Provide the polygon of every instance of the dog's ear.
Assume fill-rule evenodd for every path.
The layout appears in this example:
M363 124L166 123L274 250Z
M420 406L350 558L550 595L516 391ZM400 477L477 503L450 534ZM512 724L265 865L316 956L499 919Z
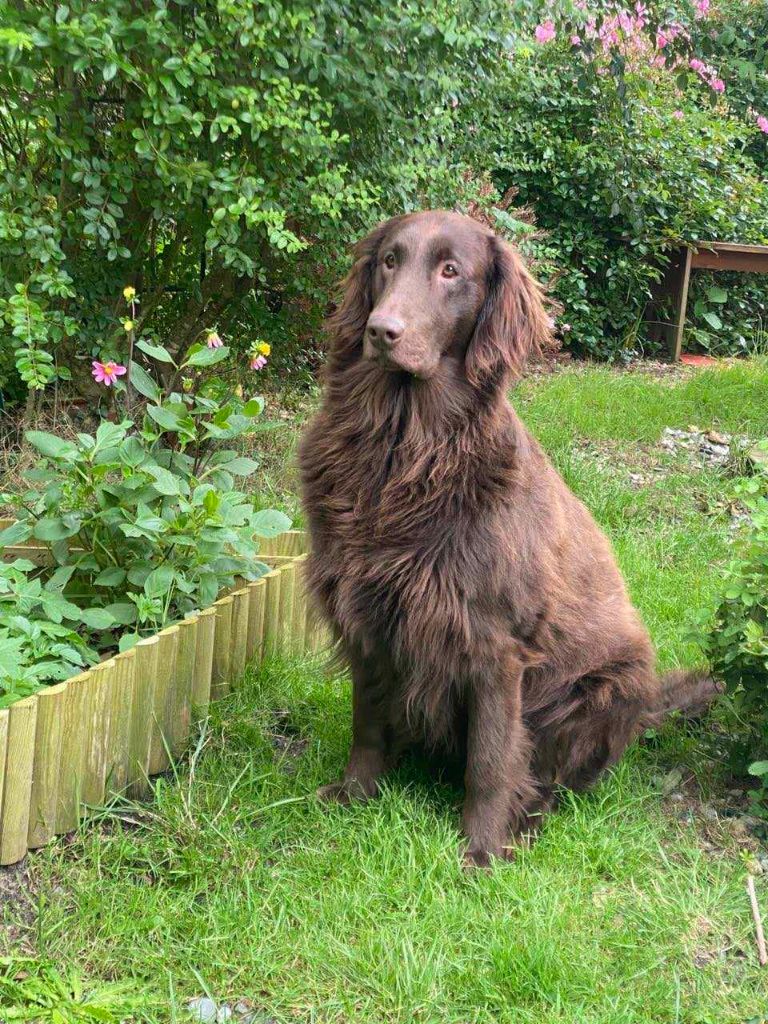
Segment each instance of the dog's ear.
M353 250L355 261L347 276L341 283L341 301L327 320L325 326L330 337L332 355L344 362L345 358L356 354L356 350L361 346L364 329L373 306L373 279L380 246L385 236L405 218L401 215L384 222L355 244Z
M486 296L467 350L465 363L467 378L473 386L491 389L501 386L512 375L519 375L529 356L539 355L549 340L551 333L551 321L545 309L542 290L511 246L494 235L489 238L492 256L488 274Z

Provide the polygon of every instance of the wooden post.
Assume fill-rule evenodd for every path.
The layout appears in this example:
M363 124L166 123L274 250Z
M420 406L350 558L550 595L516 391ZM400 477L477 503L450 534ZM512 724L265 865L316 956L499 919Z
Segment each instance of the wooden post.
M216 610L216 628L214 642L211 694L211 700L216 700L226 695L230 688L231 647L232 637L232 619L233 599L230 595L217 601L213 606Z
M174 625L165 628L158 635L159 646L156 678L153 702L151 740L148 775L155 775L165 771L169 766L170 762L168 754L172 732L172 716L174 704L174 686L176 671L179 627Z
M661 282L653 287L654 294L646 313L649 335L653 340L663 341L672 360L679 361L682 344L691 267L691 248L681 247L670 254L670 260ZM670 318L661 320L661 309L665 306L671 306Z
M83 771L81 790L82 803L92 806L102 805L104 799L107 764L107 751L111 689L115 666L114 659L94 666L88 674L84 685L87 691L85 727L83 733L85 740L85 756L82 763Z
M35 742L37 710L37 700L34 696L16 702L10 708L6 746L7 744L2 825L0 829L0 865L14 864L26 855L29 825Z
M211 697L213 661L217 612L214 606L199 613L197 617L197 626L195 659L192 700L198 722L207 716Z
M135 648L136 654L135 680L129 750L128 793L131 798L140 799L148 793L148 783L150 754L153 726L155 680L158 673L158 663L160 643L157 635L138 641Z
M181 621L178 625L179 630L174 684L172 690L172 703L170 707L170 747L174 757L180 756L186 748L190 734L193 685L194 681L198 620L196 616Z
M674 361L680 361L686 317L692 254L690 248L685 248L678 271L679 281L675 296L674 315L674 328L673 347L670 353Z
M233 600L231 634L231 656L229 680L230 686L241 679L244 673L247 661L247 649L250 591L246 587L232 594Z
M7 762L7 748L9 721L9 709L2 709L0 712L0 834L2 831L2 826L4 810L4 793Z
M291 562L280 569L281 578L279 603L278 648L282 654L291 650L291 636L293 620L295 589L295 578L296 574L295 565Z
M248 660L261 659L263 652L263 644L265 609L265 605L267 589L265 581L261 578L249 584L250 597L249 606L248 631L246 654Z
M306 613L307 601L305 577L307 554L297 557L295 564L295 585L294 608L292 627L292 651L300 655L306 652Z
M37 695L37 715L34 758L34 767L30 807L30 815L27 844L29 849L35 849L48 843L55 834L64 719L64 705L67 682L41 689Z
M56 805L56 834L63 834L73 830L78 823L84 771L83 767L87 742L87 709L88 679L91 672L84 672L66 681L66 691L63 698L63 721L59 776Z
M279 570L274 570L263 577L266 587L266 596L264 626L264 654L271 655L278 649L279 637L279 621L281 574Z
M129 769L131 724L133 711L137 656L135 647L116 656L114 675L111 686L110 701L110 730L106 762L105 793L111 797L124 795L129 781Z

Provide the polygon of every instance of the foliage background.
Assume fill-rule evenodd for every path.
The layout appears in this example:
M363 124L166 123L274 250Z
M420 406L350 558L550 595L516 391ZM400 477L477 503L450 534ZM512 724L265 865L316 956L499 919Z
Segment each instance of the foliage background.
M534 214L543 236L528 235L520 219L500 218L499 228L515 233L562 303L561 336L578 351L612 359L654 349L642 317L650 288L672 243L695 237L768 241L768 138L755 119L768 111L768 10L759 0L702 1L628 6L623 16L635 20L606 48L584 27L591 15L598 35L622 7L608 0L586 4L500 3L496 0L404 0L384 5L328 0L302 2L79 0L56 4L0 2L0 383L6 403L73 375L77 392L93 395L89 360L126 357L124 285L134 285L140 298L136 332L178 352L214 328L244 354L257 338L274 346L269 374L309 380L318 361L321 322L351 240L384 215L430 205L491 210L511 187ZM690 339L714 351L746 351L760 343L767 289L760 278L709 279L695 278ZM688 64L694 53L723 78L724 92L715 92ZM674 44L658 50L657 33L668 23L686 26ZM537 43L533 28L551 20L555 38Z

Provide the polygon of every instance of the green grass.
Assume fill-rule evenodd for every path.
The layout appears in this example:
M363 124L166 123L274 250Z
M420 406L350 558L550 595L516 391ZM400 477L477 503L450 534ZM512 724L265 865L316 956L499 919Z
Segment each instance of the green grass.
M38 914L27 935L36 958L82 971L92 988L128 983L142 1004L134 1019L159 1024L186 1019L185 1000L206 993L216 1000L251 999L259 1022L360 1022L364 1024L741 1024L768 1014L768 984L757 966L741 857L723 822L709 827L714 849L703 847L700 823L683 823L662 800L652 779L678 763L716 785L697 737L672 726L654 745L634 747L615 771L590 795L567 801L531 849L487 874L464 875L459 868L458 791L430 781L420 765L407 764L390 780L381 800L347 811L322 807L312 797L315 787L340 773L349 739L349 689L346 681L326 678L319 663L273 663L249 674L236 694L216 708L200 752L173 777L157 781L154 803L102 816L75 836L31 857ZM685 611L718 591L729 526L721 503L730 483L723 473L699 471L654 449L664 425L715 427L761 436L768 434L768 367L741 365L671 382L599 369L569 371L521 386L516 403L569 481L609 531L632 590L668 665L693 660L696 652L685 639ZM646 486L635 489L627 473L652 461L665 471ZM610 443L603 463L582 451L583 441ZM758 878L760 899L768 907L768 887Z

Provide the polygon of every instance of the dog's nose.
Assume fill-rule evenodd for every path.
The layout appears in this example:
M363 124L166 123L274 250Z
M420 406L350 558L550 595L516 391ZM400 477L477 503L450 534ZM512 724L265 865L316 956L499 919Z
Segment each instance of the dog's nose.
M405 324L395 317L372 314L369 318L366 329L367 338L375 348L382 352L394 347L404 332Z

